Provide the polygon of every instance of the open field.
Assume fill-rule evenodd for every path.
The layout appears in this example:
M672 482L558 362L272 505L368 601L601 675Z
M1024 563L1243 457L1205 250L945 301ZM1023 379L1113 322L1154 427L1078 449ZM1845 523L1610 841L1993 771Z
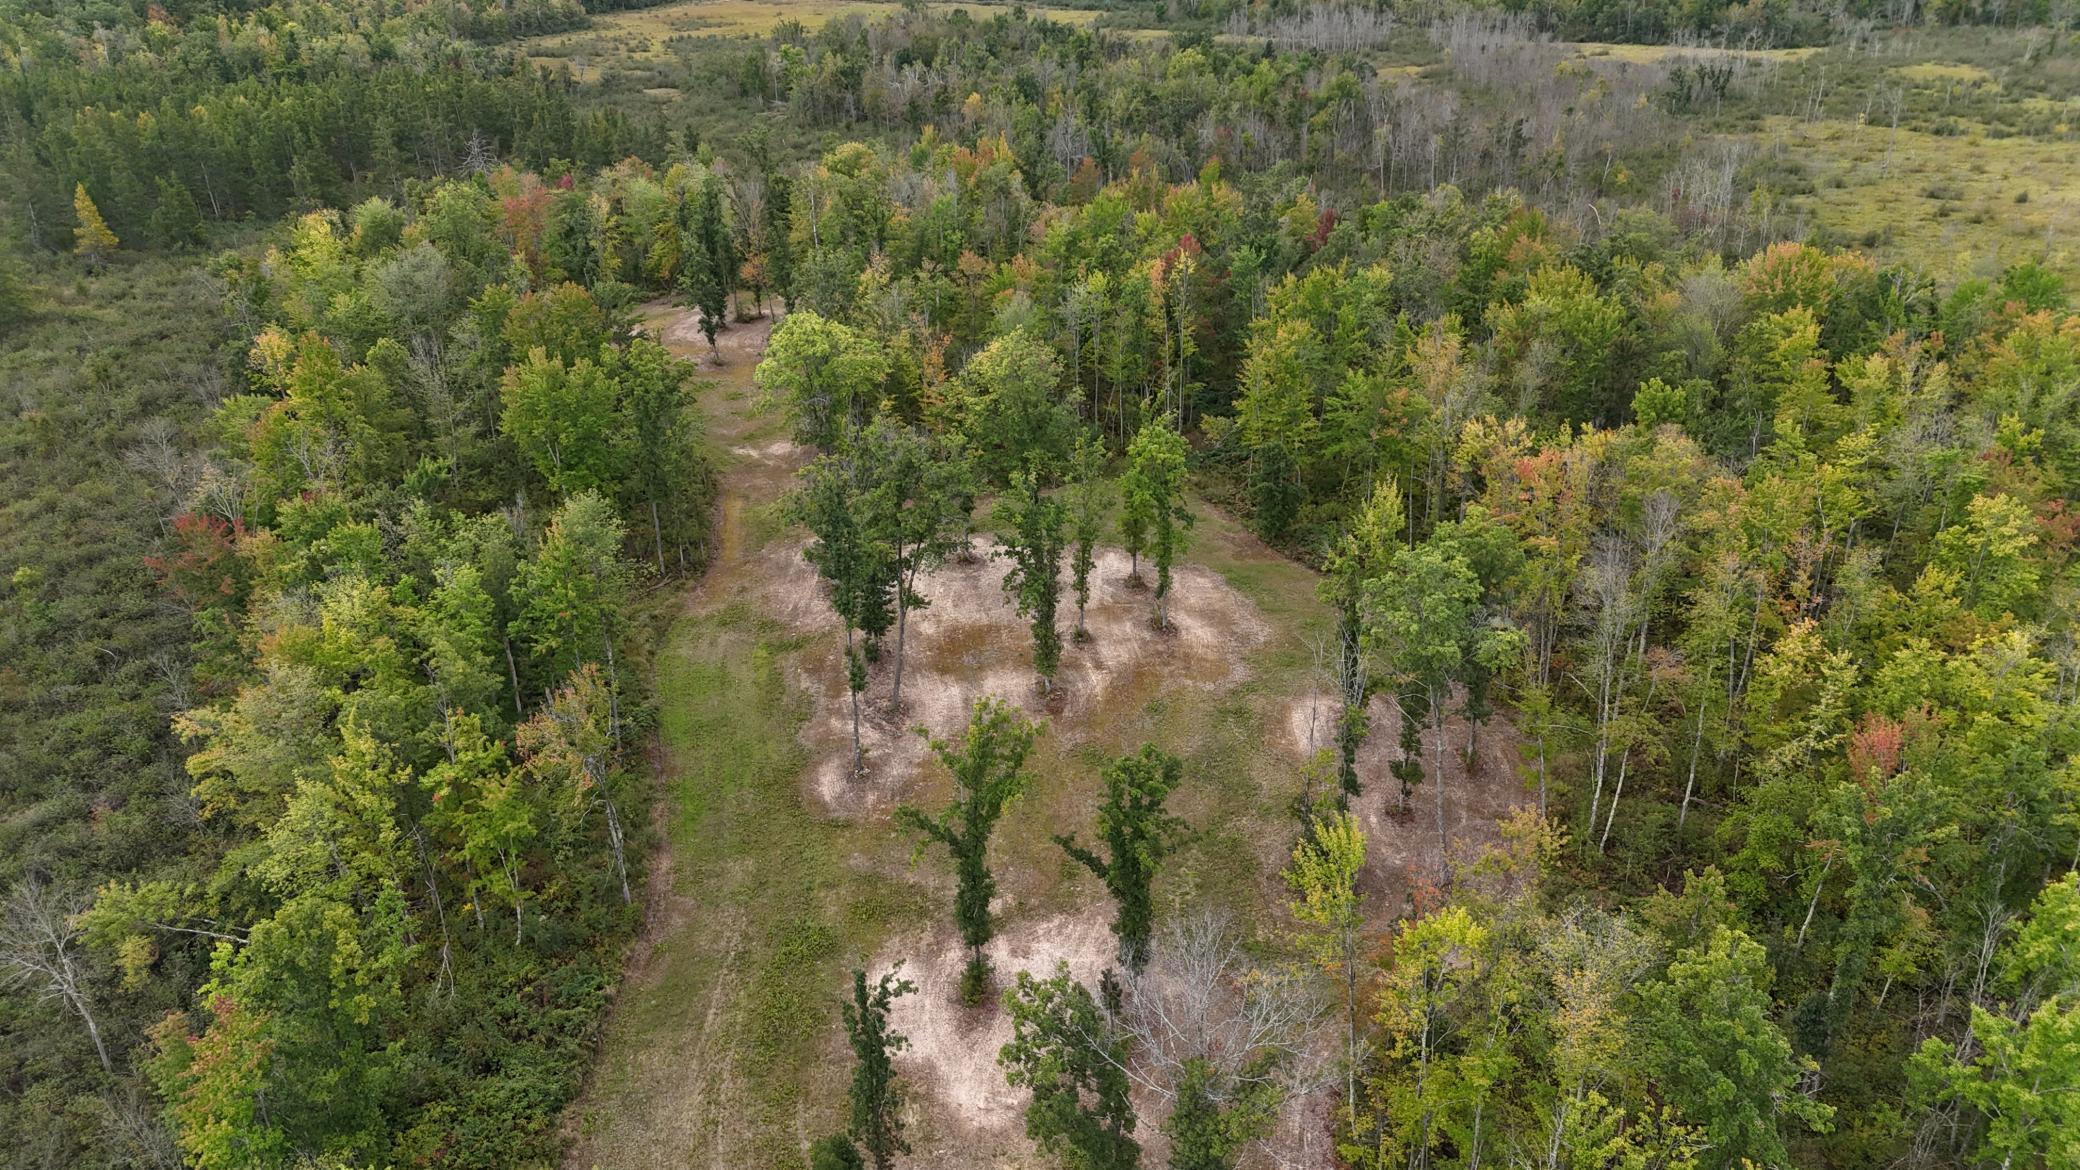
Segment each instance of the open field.
M686 0L680 3L595 15L586 29L531 38L524 43L530 58L540 64L567 63L577 81L597 80L602 62L660 63L672 60L671 42L678 38L762 36L790 20L811 31L839 18L879 19L900 11L903 5L885 0L840 0L834 4L804 0ZM1093 22L1102 14L1094 10L1029 5L1025 10L1031 17L1084 26ZM979 3L933 3L928 6L938 12L965 11L980 21L1011 11L1011 5Z
M2075 166L2075 144L2018 137L1941 136L1904 128L1830 120L1810 122L1777 116L1768 120L1757 144L1803 161L1816 189L1799 200L1820 227L1884 260L1908 260L1945 283L1970 276L1996 274L2002 266L2026 260L2039 261L2071 278L2080 277L2080 166Z
M792 1161L813 1138L839 1125L848 1062L836 1014L848 967L902 964L921 991L900 1002L895 1023L913 1042L897 1063L911 1089L912 1166L1034 1165L1019 1119L1023 1104L994 1063L1009 1026L997 1007L965 1008L954 997L962 951L949 923L952 883L937 855L915 859L913 841L889 820L895 803L941 804L950 782L910 728L957 734L972 698L995 692L1050 722L1033 760L1034 785L1000 825L992 858L1000 879L999 977L1064 962L1089 977L1111 960L1110 905L1101 888L1051 843L1053 832L1089 832L1101 764L1148 741L1184 756L1188 780L1171 805L1197 830L1157 883L1165 915L1219 909L1275 945L1283 930L1281 870L1297 828L1290 809L1329 727L1318 645L1328 629L1310 572L1267 549L1231 519L1204 505L1174 594L1172 634L1148 628L1148 593L1129 584L1124 554L1104 550L1088 619L1094 641L1068 646L1056 698L1042 698L1030 675L1028 634L1001 593L1002 564L985 556L949 563L921 584L933 604L913 617L902 712L887 711L888 655L869 686L868 775L853 779L838 657L841 638L795 532L777 520L777 505L802 454L755 405L750 373L767 325L733 327L703 399L722 476L720 541L713 566L685 602L658 657L663 839L649 927L621 994L591 1086L567 1117L573 1168L778 1165ZM1385 768L1395 731L1382 703L1363 760L1370 789L1357 808L1373 841L1363 884L1382 931L1435 872L1433 792L1419 793L1414 817L1394 814ZM1464 853L1493 838L1493 820L1525 798L1507 725L1496 722L1472 778L1454 760L1445 789L1452 836ZM1297 1164L1325 1165L1320 1127L1296 1122L1315 1102L1298 1101L1286 1133ZM687 317L655 310L650 328L687 356L706 353Z

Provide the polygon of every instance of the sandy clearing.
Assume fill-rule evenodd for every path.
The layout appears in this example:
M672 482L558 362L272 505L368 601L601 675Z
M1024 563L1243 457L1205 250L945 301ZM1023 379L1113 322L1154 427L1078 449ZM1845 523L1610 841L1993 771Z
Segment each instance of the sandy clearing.
M1427 727L1421 734L1425 781L1414 789L1409 810L1401 810L1399 784L1388 769L1399 756L1400 711L1389 695L1373 695L1368 705L1368 733L1357 754L1361 794L1352 806L1367 836L1367 902L1375 920L1406 912L1416 892L1436 884L1440 875L1434 772L1438 755L1437 733ZM1445 720L1443 752L1445 832L1451 861L1470 861L1501 840L1499 824L1515 809L1536 804L1520 775L1519 735L1506 713L1499 712L1479 729L1477 758L1470 770L1464 753L1469 727L1456 713ZM1333 693L1319 690L1299 696L1288 706L1284 729L1287 747L1302 761L1333 748L1340 703Z
M900 1074L934 1098L956 1125L944 1138L955 1141L961 1130L1005 1131L1020 1127L1027 1094L1008 1085L996 1057L1012 1033L1010 1020L994 1000L973 1008L960 1003L959 984L967 953L953 931L946 929L897 939L874 961L870 979L902 960L902 974L916 983L917 991L898 1000L891 1013L891 1025L910 1042L896 1062ZM1051 977L1058 963L1066 964L1073 977L1092 986L1115 955L1105 906L1095 906L1074 915L1053 916L1005 924L998 938L985 949L995 970L997 991L1012 985L1019 971Z
M1081 742L1083 726L1095 713L1137 695L1177 688L1228 688L1248 677L1246 655L1270 637L1270 627L1248 600L1210 569L1186 565L1175 572L1167 632L1152 627L1152 592L1129 583L1129 558L1119 549L1100 548L1093 576L1087 642L1067 641L1053 695L1042 694L1031 668L1030 631L1002 590L1007 561L986 554L990 544L978 537L973 558L953 558L922 577L918 588L930 603L910 615L900 712L887 705L894 677L892 638L886 639L862 700L866 774L850 775L851 710L842 675L842 631L829 609L824 588L796 545L775 556L760 605L796 629L821 635L822 644L796 662L794 680L817 701L801 735L817 761L809 787L833 812L848 816L884 811L913 791L929 753L917 726L943 738L959 734L975 701L993 694L1049 721L1050 734L1070 745ZM1076 624L1072 599L1059 616L1066 635Z

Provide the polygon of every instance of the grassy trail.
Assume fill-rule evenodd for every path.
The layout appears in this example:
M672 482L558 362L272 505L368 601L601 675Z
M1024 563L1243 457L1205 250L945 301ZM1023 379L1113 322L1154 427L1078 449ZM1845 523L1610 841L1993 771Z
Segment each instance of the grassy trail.
M874 891L843 870L845 827L806 806L797 780L806 761L796 733L803 704L790 694L777 660L794 646L780 628L757 614L744 595L756 585L758 532L788 484L792 460L758 457L773 447L770 420L754 415L751 373L767 332L762 323L723 334L723 363L703 371L714 380L700 395L719 473L718 540L712 565L688 595L657 657L662 846L653 860L651 919L631 964L590 1085L565 1121L573 1139L566 1165L579 1168L773 1165L797 1159L805 1124L831 1110L803 1098L801 1069L812 1068L829 1029L803 1025L825 1015L843 963L836 939L853 938L892 908L860 906ZM705 357L707 346L676 325L663 336L684 357Z

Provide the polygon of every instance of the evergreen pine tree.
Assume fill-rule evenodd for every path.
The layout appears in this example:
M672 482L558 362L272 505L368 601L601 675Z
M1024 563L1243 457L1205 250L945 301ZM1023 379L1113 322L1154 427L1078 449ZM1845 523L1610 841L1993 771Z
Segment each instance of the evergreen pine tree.
M203 242L203 225L200 210L187 186L178 177L160 176L157 182L157 201L149 221L149 230L154 241L163 247L179 249L198 245Z

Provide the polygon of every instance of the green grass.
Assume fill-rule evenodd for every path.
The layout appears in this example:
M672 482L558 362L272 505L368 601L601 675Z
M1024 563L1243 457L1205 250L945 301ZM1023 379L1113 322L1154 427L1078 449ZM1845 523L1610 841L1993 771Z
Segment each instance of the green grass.
M692 1135L696 1143L741 1149L749 1164L779 1165L799 1158L802 1127L835 1127L843 1083L823 1053L833 1035L845 969L876 946L884 932L917 920L923 911L912 888L848 866L857 830L809 807L798 779L807 759L796 735L805 705L787 686L779 664L798 644L740 604L714 612L687 614L673 623L656 664L660 746L667 772L666 823L674 864L671 895L659 913L685 916L661 933L644 972L627 987L604 1044L605 1057L579 1120L582 1156L611 1157L615 1165L677 1165L686 1152L656 1148L661 1133ZM707 1085L730 1086L703 1099L688 1099L684 1078L658 1074L658 1057L667 1068L675 1061L709 1064Z
M834 20L854 17L872 22L901 12L902 4L885 0L839 0L833 4L816 0L685 0L679 3L598 15L582 30L544 35L524 42L529 55L538 62L567 61L577 81L598 81L602 62L663 64L674 59L673 40L686 37L752 37L765 35L791 20L812 31ZM1025 8L1030 17L1080 25L1092 24L1101 14L1096 10L1033 6ZM962 9L981 21L1012 10L1010 5L987 3L934 3L928 6L939 13ZM665 101L678 95L661 93L652 94Z
M2080 168L2074 167L2075 143L1977 134L1939 135L1909 129L1829 120L1810 124L1790 118L1771 118L1760 136L1806 162L1817 188L1797 201L1837 243L1866 249L1881 259L1912 262L1943 281L1997 273L2000 268L2026 259L2039 261L2074 280L2080 280Z

